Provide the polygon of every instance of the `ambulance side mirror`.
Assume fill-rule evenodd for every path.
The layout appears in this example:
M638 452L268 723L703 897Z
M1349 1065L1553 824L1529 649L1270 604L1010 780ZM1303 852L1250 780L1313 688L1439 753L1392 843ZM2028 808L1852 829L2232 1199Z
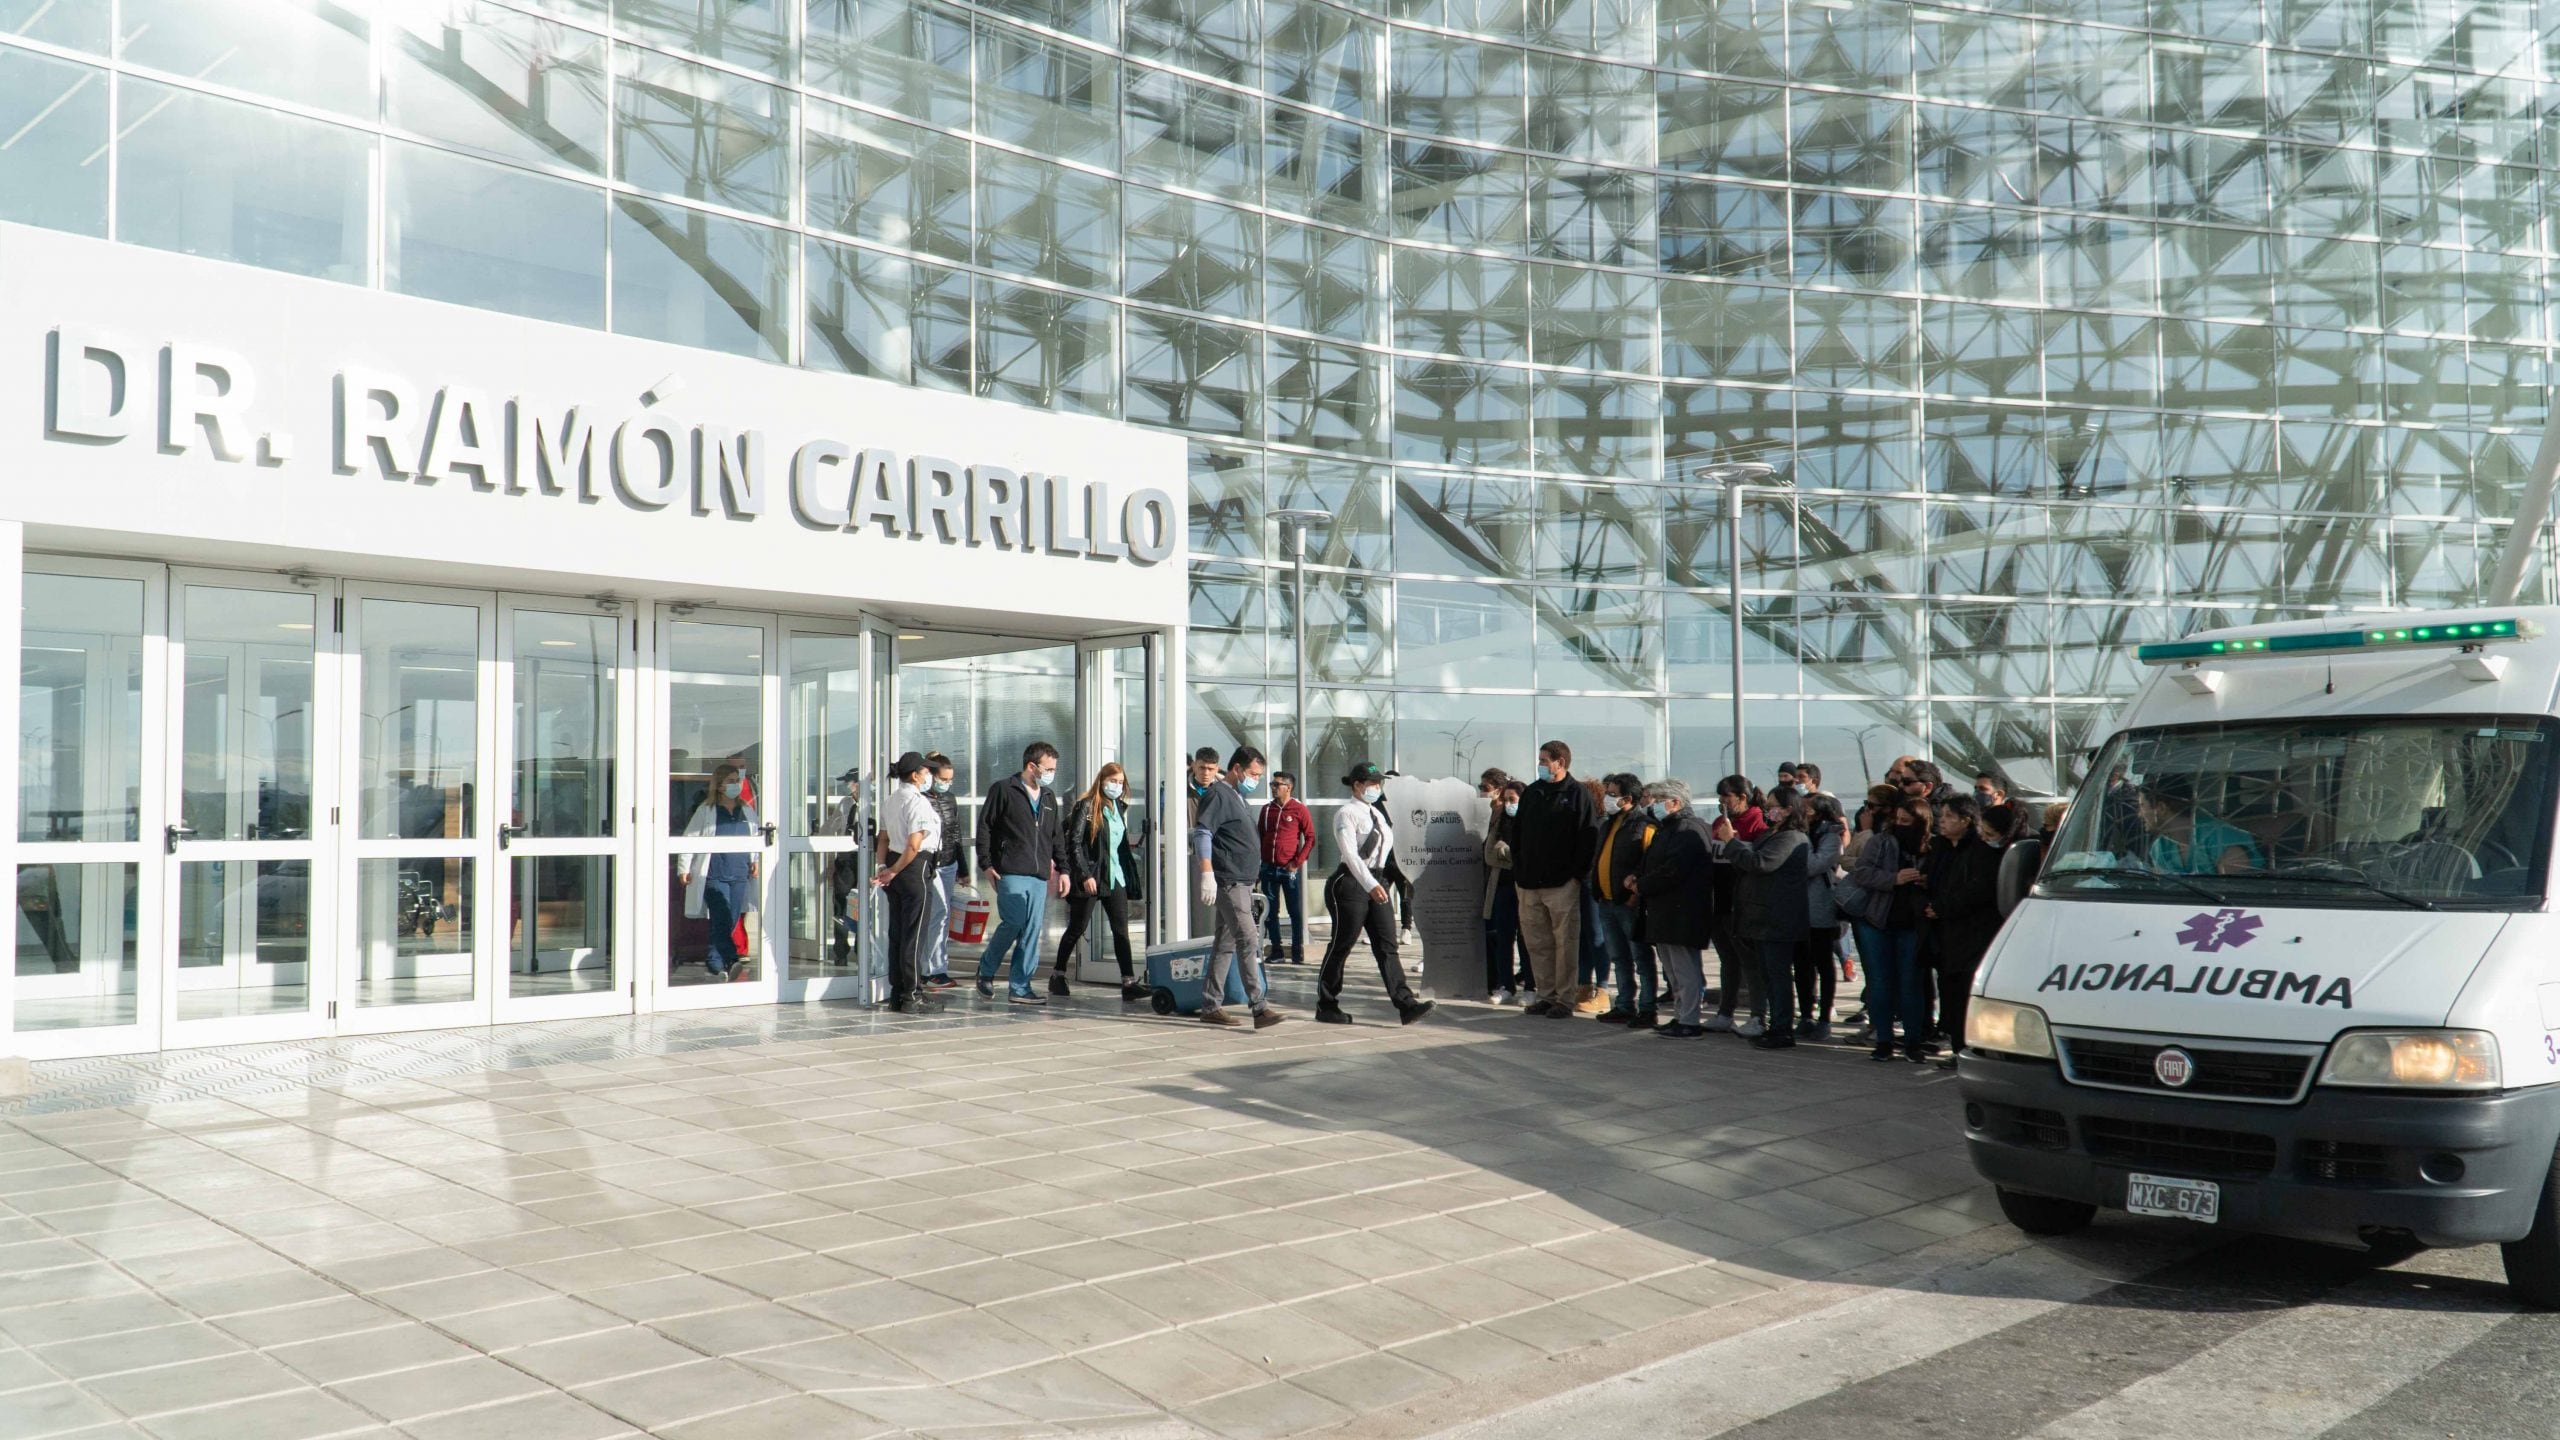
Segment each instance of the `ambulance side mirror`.
M2004 918L2016 909L2034 883L2043 858L2044 844L2042 838L2030 836L2015 840L2003 851L1997 879L1997 899L1999 911Z

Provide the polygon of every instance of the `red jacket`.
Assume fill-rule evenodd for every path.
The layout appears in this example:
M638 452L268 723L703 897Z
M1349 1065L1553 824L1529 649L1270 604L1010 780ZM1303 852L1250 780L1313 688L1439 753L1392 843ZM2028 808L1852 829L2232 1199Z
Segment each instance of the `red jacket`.
M1293 798L1286 801L1274 801L1263 807L1259 820L1262 862L1295 869L1304 864L1315 847L1315 832L1310 810L1301 802Z

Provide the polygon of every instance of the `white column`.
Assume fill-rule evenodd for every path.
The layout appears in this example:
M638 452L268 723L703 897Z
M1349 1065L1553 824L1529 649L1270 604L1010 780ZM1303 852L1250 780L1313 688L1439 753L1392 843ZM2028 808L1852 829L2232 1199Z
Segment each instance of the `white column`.
M0 874L10 898L4 922L0 922L0 1097L26 1093L29 1084L28 1065L14 1035L13 1013L17 971L15 949L18 916L15 902L19 816L15 799L19 769L19 686L13 682L0 685L0 776L9 778L7 814L0 818ZM13 520L0 520L0 594L8 597L6 607L0 607L0 676L20 675L23 630L24 524Z
M1187 736L1187 626L1173 625L1158 631L1157 753L1152 767L1157 780L1158 866L1155 907L1163 936L1172 943L1190 939L1193 882L1188 830L1185 824L1190 745Z

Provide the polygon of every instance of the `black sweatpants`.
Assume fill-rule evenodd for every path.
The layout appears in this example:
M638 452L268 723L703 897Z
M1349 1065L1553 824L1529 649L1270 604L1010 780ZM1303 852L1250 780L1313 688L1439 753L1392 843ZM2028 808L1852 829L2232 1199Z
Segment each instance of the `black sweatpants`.
M1388 901L1376 901L1346 870L1336 869L1325 890L1332 922L1332 936L1319 973L1319 994L1326 1000L1338 1004L1344 980L1348 953L1364 931L1390 997L1401 1011L1417 1002L1397 953L1398 932L1391 889Z
M1834 926L1812 928L1806 939L1800 943L1795 968L1795 999L1801 1024L1828 1023L1835 1000L1837 973L1835 953L1840 927Z
M1125 984L1134 977L1126 891L1122 889L1105 890L1087 896L1079 888L1070 890L1066 927L1061 939L1053 973L1060 978L1073 979L1071 963L1074 954L1089 925L1093 910L1098 904L1108 920L1120 973Z
M895 1006L914 998L918 990L918 963L924 940L924 921L934 875L930 863L920 860L896 875L884 889L889 907L889 943L890 1001Z

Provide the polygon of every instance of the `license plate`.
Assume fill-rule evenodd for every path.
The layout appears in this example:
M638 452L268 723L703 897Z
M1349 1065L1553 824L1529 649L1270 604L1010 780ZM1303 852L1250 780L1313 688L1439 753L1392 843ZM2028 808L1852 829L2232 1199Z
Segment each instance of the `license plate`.
M2209 1224L2218 1222L2220 1195L2219 1183L2136 1174L2130 1174L2127 1179L2125 1210L2133 1214L2185 1219Z

